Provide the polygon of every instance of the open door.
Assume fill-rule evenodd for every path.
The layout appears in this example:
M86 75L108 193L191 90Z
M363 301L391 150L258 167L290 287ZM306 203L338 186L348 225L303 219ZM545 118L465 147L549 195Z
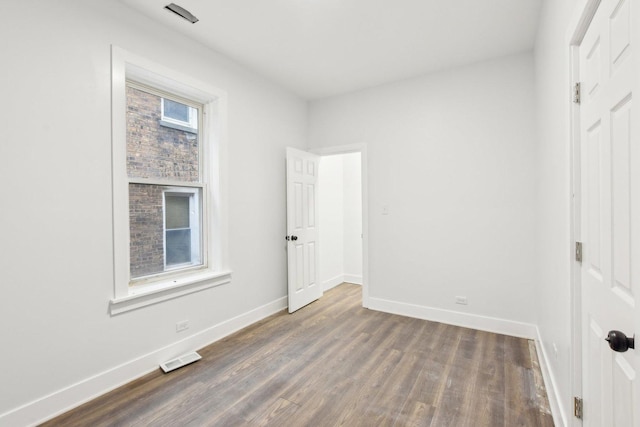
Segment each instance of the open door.
M633 92L638 82L637 46L632 46L633 34L638 34L630 23L637 23L631 16L633 0L607 0L601 2L579 48L581 89L580 103L581 237L583 246L581 260L583 399L584 405L583 426L615 426L640 427L640 360L633 339L638 330L634 319L640 309L638 298L640 293L640 149L638 142L639 118Z
M317 187L319 156L303 151L288 147L286 152L287 208L287 234L288 272L288 306L289 314L321 297L323 292L319 280L318 262L319 256L317 240L318 236L317 223L318 211L317 202Z

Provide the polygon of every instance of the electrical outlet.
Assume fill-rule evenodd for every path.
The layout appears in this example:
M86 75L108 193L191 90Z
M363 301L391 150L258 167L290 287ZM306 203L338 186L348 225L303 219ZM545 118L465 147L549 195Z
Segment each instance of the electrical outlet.
M458 304L463 305L467 305L468 303L467 297L465 296L456 296L455 299L455 303Z
M176 332L180 332L185 330L189 328L189 320L182 320L184 321L177 322L176 325Z
M390 214L389 205L383 205L382 208L382 215L388 215Z

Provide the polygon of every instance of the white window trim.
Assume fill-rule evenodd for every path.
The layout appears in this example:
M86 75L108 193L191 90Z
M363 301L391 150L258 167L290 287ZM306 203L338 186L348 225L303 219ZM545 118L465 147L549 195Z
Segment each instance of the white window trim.
M186 75L112 45L112 153L114 283L114 295L110 303L110 313L114 315L231 282L231 271L228 265L228 248L226 204L226 142L227 96L225 92ZM203 181L207 183L203 188L203 211L208 213L202 217L203 228L210 238L203 239L206 243L207 263L206 267L179 272L148 283L131 286L129 258L130 254L128 177L126 163L126 82L127 78L194 101L203 104L202 134L209 140L203 146L203 155L206 160L207 167L202 169Z

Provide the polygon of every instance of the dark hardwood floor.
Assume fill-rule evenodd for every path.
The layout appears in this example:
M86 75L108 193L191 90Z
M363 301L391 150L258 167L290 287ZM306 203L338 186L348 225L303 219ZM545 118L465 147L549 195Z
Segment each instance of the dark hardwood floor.
M321 299L293 314L279 313L198 351L204 359L166 375L160 371L147 375L43 424L47 426L440 426L554 426L537 364L535 348L528 340L367 310L361 307L361 289L358 285L344 284L326 293Z

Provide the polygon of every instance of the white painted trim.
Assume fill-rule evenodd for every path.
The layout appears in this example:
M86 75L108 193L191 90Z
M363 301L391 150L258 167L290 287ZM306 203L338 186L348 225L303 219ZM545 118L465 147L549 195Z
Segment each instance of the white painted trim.
M555 376L550 368L549 358L542 340L539 329L536 326L536 333L537 337L535 340L536 350L545 387L549 401L555 427L567 427L567 416L559 399L561 395Z
M344 275L338 275L334 277L326 280L322 282L322 287L324 292L325 292L339 285L345 281L344 279Z
M362 285L362 276L360 275L341 274L334 277L326 280L322 282L322 287L324 292L325 292L345 282L358 285Z
M30 426L42 423L144 375L159 369L160 363L185 353L204 347L269 316L287 308L287 298L283 297L232 318L164 347L93 376L76 383L0 415L0 425L7 426Z
M316 148L309 151L322 156L329 155L353 153L361 153L361 175L362 197L362 257L363 267L361 284L362 286L362 305L365 309L370 307L369 287L369 237L368 226L369 222L368 179L368 168L367 145L363 143L338 146Z
M214 287L229 283L231 282L231 272L216 272L206 271L163 282L156 282L146 285L140 285L132 287L128 296L117 298L113 298L110 303L110 314L114 315L126 312L157 303Z
M536 326L533 324L479 315L448 310L371 297L369 308L374 310L437 322L496 333L529 339L536 339Z
M363 280L362 279L362 275L358 275L350 274L345 273L343 281L346 282L359 285L362 285Z
M578 46L582 41L591 21L597 10L602 0L579 0L577 5L576 5L566 32L565 41L565 46Z

